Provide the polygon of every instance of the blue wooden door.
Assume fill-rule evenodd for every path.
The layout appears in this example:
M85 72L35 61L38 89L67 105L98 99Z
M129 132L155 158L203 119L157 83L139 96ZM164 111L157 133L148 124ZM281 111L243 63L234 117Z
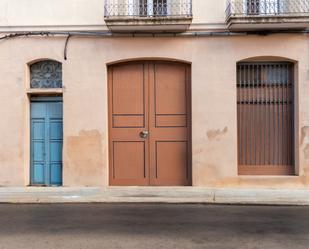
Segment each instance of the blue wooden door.
M40 98L32 99L31 106L31 185L35 185L58 186L62 185L62 160L63 122L62 99L54 97L56 98Z

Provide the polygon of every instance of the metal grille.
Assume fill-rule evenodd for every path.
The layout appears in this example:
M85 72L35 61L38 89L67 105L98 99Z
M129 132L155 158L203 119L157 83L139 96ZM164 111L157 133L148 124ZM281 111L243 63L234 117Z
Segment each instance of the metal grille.
M143 17L147 17L151 12L151 15L156 16L166 16L168 13L168 9L167 0L154 0L153 2L149 3L148 4L148 0L139 0L139 1L136 5L128 8L129 10L131 7L131 12L134 13L134 10L139 16Z
M245 16L249 15L264 16L298 16L309 15L309 0L228 0L227 3L226 15L228 19L232 16Z
M123 0L106 0L105 5L105 18L116 17L192 17L192 0Z
M45 61L40 61L35 63L30 66L30 84L31 88L62 88L62 64L56 61L48 60L43 60Z
M293 101L294 97L293 89L294 85L293 64L288 62L281 63L239 63L237 66L237 92L238 124L238 162L245 172L255 174L263 174L263 169L260 171L258 167L249 168L252 166L271 166L272 168L268 168L270 174L282 172L292 172L294 161L294 105ZM280 168L275 166L283 166L288 168Z

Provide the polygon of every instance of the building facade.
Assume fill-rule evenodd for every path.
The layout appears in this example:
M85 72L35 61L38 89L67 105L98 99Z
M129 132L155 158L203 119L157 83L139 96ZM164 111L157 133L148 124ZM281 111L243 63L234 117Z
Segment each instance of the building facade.
M0 166L0 186L167 186L303 188L309 185L309 0L168 0L58 0L48 1L30 0L0 0L0 71L1 79Z

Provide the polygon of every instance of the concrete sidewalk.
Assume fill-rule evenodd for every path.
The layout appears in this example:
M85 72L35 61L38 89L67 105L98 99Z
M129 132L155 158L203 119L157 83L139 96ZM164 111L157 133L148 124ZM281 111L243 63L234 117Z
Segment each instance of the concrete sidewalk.
M115 202L134 203L198 203L221 204L252 204L275 205L309 205L309 189L238 189L226 188L222 189L216 188L186 187L118 187L96 188L89 187L81 188L62 187L52 188L44 188L32 187L22 188L0 187L0 203L84 203L107 202L111 203Z

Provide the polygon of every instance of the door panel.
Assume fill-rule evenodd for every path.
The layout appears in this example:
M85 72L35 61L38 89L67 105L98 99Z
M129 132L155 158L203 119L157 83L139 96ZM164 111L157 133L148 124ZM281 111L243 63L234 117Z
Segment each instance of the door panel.
M61 185L62 183L62 163L60 162L58 163L51 163L50 168L50 179L51 185Z
M61 142L62 138L62 120L60 119L50 119L50 139L53 140L59 141L60 140Z
M145 142L118 142L113 143L114 156L113 173L115 179L119 179L123 182L127 182L127 184L138 182L143 183L146 179L145 156Z
M155 115L178 115L187 114L186 85L186 73L185 66L181 66L172 64L161 63L163 64L156 63L154 68L155 72L154 73L155 77L154 82L155 86Z
M62 119L55 117L62 115L62 106L58 103L54 103L50 106L53 111L51 114L54 118L50 118L50 136L49 140L50 146L50 157L49 155L50 161L50 184L53 185L61 185L62 181L62 136L63 132L62 129L63 125L62 123Z
M33 146L34 155L33 159L34 157L34 162L43 163L44 163L45 153L44 142L34 141Z
M187 125L187 115L156 115L156 127L186 127Z
M187 154L188 150L187 141L156 141L156 162L155 167L156 173L154 183L157 185L188 185L188 158Z
M33 122L32 127L33 125L33 129L35 132L33 134L34 137L33 138L38 141L40 141L44 140L45 128L45 119L34 119Z
M61 185L62 183L62 131L62 101L46 101L41 100L31 102L31 185Z
M62 106L62 102L51 102L47 104L48 112L48 114L51 120L54 118L57 120L62 120L63 113L62 113L63 111Z
M32 159L33 169L33 181L37 184L44 184L45 161L45 118L42 119L38 118L33 118L31 124L32 130L31 132L33 137L32 140L32 147L33 155ZM34 114L38 115L37 113L40 109L41 108L37 108Z
M138 116L144 114L144 92L143 65L135 64L137 65L129 65L122 67L115 67L113 70L112 99L113 115L122 115L127 116L131 115Z
M150 69L151 74L150 87L154 94L150 95L150 124L151 135L149 139L150 145L150 162L151 170L150 181L151 185L190 185L189 169L191 166L190 162L191 146L187 146L190 142L190 137L191 131L189 127L190 113L190 83L188 74L189 70L187 65L161 62L155 62Z
M191 164L190 95L190 85L189 66L180 63L150 62L141 62L137 63L123 64L109 68L109 108L110 148L110 185L189 185L191 181ZM140 134L145 131L149 133Z
M139 64L132 64L112 67L109 72L109 116L110 138L110 185L148 185L149 181L148 177L148 144L140 136L140 132L148 129L148 115L145 111L148 107L148 88L145 83L146 73L144 67L146 65L138 63Z
M33 172L32 183L35 184L43 185L45 182L45 170L44 163L33 162Z
M136 115L132 116L127 115L121 116L116 116L116 114L113 118L113 127L116 128L136 127L144 127L144 117L143 115L139 116Z

